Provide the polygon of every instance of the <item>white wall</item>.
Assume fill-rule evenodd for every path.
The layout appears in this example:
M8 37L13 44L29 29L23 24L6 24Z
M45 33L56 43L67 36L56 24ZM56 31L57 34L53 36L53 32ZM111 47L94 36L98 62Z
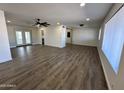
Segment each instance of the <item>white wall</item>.
M37 29L32 29L32 44L41 44L42 41L40 40L42 40L41 35L41 31Z
M98 32L99 34L98 28L92 27L93 28L87 27L82 28L84 27L80 28L77 28L73 29L72 39L72 43L75 44L82 45L93 46L97 46L98 38Z
M62 48L66 46L66 26L61 26L60 32L60 36L61 38L60 37L61 41L60 44L60 48Z
M46 45L57 47L61 47L59 48L65 47L66 39L66 35L65 37L66 32L66 28L63 28L63 26L50 26L46 28L45 33L45 45Z
M12 59L11 56L10 48L9 43L7 29L4 15L4 12L0 10L0 43L1 41L0 48L0 63L11 60Z
M115 4L112 8L111 10L106 17L101 27L102 31L101 29L101 37L99 41L99 45L98 49L99 53L103 68L107 82L109 89L124 89L124 46L123 49L122 55L119 68L118 74L115 74L115 73L112 68L104 54L102 50L101 51L102 41L103 43L104 29L105 24L113 15L114 14L115 14L118 9L122 6L121 2L120 4Z
M16 35L14 31L14 26L7 25L7 29L8 33L10 46L12 47L16 46L16 39L15 35Z
M45 36L45 45L53 46L58 47L65 47L65 42L66 42L65 38L66 38L65 34L66 28L64 28L61 26L50 26L46 28L43 28L45 33L44 32ZM8 33L9 37L10 46L12 47L17 46L16 40L16 36L15 31L28 31L32 32L32 44L41 44L42 42L41 27L40 29L28 27L23 26L19 26L7 24Z

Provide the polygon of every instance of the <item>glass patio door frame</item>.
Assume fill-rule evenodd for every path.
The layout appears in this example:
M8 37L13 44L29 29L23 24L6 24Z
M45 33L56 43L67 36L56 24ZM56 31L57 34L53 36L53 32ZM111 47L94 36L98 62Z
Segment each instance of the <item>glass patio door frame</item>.
M25 36L24 37L25 37L25 43L27 45L27 44L31 44L31 32L30 31L24 31L24 34ZM28 40L26 40L26 33L29 33L29 34L27 34L27 38ZM29 39L28 39L28 36L29 36ZM28 41L29 40L29 41ZM29 43L28 42L29 42Z
M18 44L17 37L16 35L16 42L17 46L19 46L31 44L32 41L31 36L31 31L25 31L17 30L16 32L15 30L15 34L17 32L21 32L22 34L22 44ZM30 33L30 43L26 43L26 38L25 33L28 32Z

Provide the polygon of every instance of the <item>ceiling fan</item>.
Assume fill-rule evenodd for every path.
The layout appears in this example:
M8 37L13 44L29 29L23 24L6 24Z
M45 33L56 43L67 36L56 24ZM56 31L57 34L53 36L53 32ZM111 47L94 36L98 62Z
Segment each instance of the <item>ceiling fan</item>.
M37 18L35 20L35 24L32 26L43 27L41 26L48 27L49 25L51 25L46 22L40 22L41 19Z

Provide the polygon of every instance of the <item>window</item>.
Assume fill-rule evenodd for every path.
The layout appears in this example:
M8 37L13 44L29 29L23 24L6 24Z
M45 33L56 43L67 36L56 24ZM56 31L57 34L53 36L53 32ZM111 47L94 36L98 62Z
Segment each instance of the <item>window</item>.
M124 7L122 8L105 24L105 29L104 36L103 40L102 49L104 53L107 58L113 69L117 74L119 66L119 65L121 57L122 49L124 45L124 16L123 18L124 12Z

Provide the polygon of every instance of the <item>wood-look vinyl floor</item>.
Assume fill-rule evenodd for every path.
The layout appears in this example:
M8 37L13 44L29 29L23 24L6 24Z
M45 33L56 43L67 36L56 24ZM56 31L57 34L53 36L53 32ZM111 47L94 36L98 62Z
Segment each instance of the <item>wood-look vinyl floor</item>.
M58 48L46 46L36 45L34 46L28 46L15 48L11 50L13 59L12 61L0 64L0 89L45 89L49 89L51 90L56 89L69 90L82 89L80 90L87 89L108 89L107 86L104 75L101 65L98 53L96 47L92 47L76 45L68 45L64 48Z

